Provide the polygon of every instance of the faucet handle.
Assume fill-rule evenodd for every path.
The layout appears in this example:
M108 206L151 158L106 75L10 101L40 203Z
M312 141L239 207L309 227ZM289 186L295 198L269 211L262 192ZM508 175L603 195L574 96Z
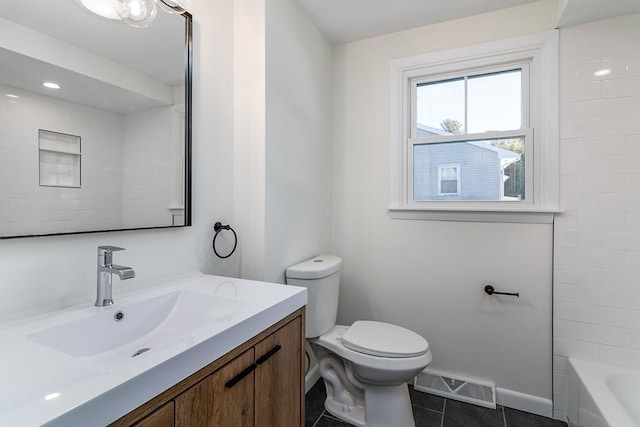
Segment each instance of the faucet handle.
M110 253L118 251L122 251L126 249L124 248L113 246L106 245L104 246L100 246L97 248L99 254L103 254Z
M106 246L99 246L97 251L98 255L98 264L104 266L108 266L112 265L113 261L113 252L126 250L124 248L113 246Z

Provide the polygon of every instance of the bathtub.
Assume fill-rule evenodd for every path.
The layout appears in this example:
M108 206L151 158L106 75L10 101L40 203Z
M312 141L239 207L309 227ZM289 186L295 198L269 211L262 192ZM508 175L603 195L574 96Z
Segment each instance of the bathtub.
M568 379L569 383L568 396L568 424L572 427L640 427L640 371L627 369L574 359L569 359L569 368Z

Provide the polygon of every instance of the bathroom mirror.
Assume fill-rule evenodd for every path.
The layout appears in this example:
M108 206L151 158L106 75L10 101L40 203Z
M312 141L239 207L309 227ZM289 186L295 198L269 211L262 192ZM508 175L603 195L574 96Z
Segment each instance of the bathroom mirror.
M192 20L189 14L167 13L159 8L154 22L146 28L133 28L120 20L101 17L85 8L80 0L0 0L0 238L6 238L186 226L191 225L191 37Z

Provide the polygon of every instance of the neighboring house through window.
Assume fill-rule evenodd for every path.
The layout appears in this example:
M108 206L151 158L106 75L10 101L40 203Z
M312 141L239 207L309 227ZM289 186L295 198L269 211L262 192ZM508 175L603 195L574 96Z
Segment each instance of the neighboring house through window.
M392 65L392 191L391 212L428 210L455 211L513 211L536 212L557 210L559 173L558 166L557 31L394 61Z

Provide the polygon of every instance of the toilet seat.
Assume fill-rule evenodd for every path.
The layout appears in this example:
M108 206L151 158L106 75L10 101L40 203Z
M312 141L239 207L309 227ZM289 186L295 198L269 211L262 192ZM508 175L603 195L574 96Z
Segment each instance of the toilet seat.
M421 366L423 367L427 365L431 362L432 356L429 349L422 355L411 357L385 357L366 354L346 347L341 338L347 332L350 327L342 325L336 325L331 330L319 337L309 340L312 344L321 346L341 357L353 363L375 369L380 369L391 372L399 370L403 370Z
M372 356L390 358L406 358L422 356L429 351L429 346L427 341L422 337L416 333L408 329L388 323L372 321L355 321L344 333L340 339L344 347L357 352Z

